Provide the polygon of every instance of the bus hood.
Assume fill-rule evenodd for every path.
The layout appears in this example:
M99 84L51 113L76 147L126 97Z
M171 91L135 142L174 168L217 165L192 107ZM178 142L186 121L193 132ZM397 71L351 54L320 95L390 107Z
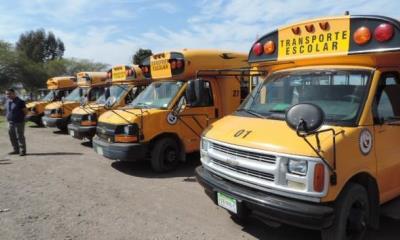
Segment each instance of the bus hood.
M306 143L304 139L298 136L295 131L289 128L284 120L277 120L235 116L230 115L214 123L203 132L203 136L208 139L230 144L277 153L313 157L318 157L313 149ZM358 142L358 128L333 127L337 133L344 131L336 137L337 147L340 142ZM321 155L328 159L332 159L333 148L332 131L320 133ZM307 137L313 146L317 147L315 135ZM330 126L323 126L323 128L330 128ZM346 139L346 141L341 140ZM354 149L354 144L352 144Z
M98 121L100 122L117 125L121 125L131 123L136 123L140 124L141 118L140 116L143 116L143 118L148 118L149 116L153 116L161 114L165 114L168 110L158 109L142 109L142 111L139 109L119 109L117 110L110 110L104 113L100 116Z
M31 108L36 107L36 106L48 103L47 101L32 101L34 102L30 102L26 104L26 106L28 109Z
M73 109L72 114L83 115L89 114L102 112L104 109L104 104L101 104L91 103L84 106L80 106Z
M52 103L51 103L47 105L45 109L48 110L56 109L64 107L69 107L73 105L79 104L78 102L74 101L67 101L63 102L61 101L57 101Z

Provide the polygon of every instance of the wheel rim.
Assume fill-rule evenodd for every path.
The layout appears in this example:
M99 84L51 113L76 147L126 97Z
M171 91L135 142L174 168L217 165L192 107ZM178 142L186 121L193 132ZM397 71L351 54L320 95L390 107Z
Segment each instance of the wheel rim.
M355 202L354 202L349 212L349 214L347 218L346 231L346 235L347 239L360 239L363 235L365 232L367 228L367 221L368 217L367 204L364 202L359 200Z

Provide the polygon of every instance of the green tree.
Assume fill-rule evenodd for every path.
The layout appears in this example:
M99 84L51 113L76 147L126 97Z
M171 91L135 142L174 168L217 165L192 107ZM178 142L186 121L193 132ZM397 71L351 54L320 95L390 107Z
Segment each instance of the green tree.
M18 78L18 72L17 56L11 44L0 40L0 90L3 90L2 91L12 85L12 83L16 82Z
M152 55L152 51L149 49L145 49L139 48L133 56L132 58L133 64L135 64L140 65L143 60L147 57Z
M64 43L51 32L50 31L47 35L45 29L39 29L35 31L31 31L21 34L16 44L16 50L20 53L25 55L29 59L37 63L44 63L48 61L57 59L61 59L64 53L65 49Z

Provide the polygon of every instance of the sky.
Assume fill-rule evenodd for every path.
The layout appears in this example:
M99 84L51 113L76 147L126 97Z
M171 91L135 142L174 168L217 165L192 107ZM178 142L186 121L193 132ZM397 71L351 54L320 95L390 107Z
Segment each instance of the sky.
M64 56L87 59L112 65L121 64L128 64L136 50L140 48L149 48L155 53L170 50L176 50L186 48L210 48L248 52L251 46L257 38L283 25L307 19L326 16L343 15L346 10L352 15L367 14L382 15L394 18L400 19L400 1L394 0L291 0L165 0L72 0L65 1L54 0L0 0L0 39L13 43L17 41L21 33L32 30L43 28L47 31L51 31L64 42L66 49Z

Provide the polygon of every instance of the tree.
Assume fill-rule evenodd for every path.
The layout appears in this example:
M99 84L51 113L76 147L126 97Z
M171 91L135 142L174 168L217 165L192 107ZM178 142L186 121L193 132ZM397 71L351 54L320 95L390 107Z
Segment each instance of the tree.
M132 58L133 64L140 65L143 60L147 57L152 55L152 51L149 49L145 49L139 48L133 56Z
M0 90L3 90L11 86L12 84L13 83L17 81L18 77L17 56L11 44L0 40Z
M18 41L16 43L16 50L20 53L25 55L29 59L37 63L44 63L48 61L58 59L62 59L65 49L64 43L51 32L50 31L47 35L44 29L39 29L35 31L31 31L21 34Z

